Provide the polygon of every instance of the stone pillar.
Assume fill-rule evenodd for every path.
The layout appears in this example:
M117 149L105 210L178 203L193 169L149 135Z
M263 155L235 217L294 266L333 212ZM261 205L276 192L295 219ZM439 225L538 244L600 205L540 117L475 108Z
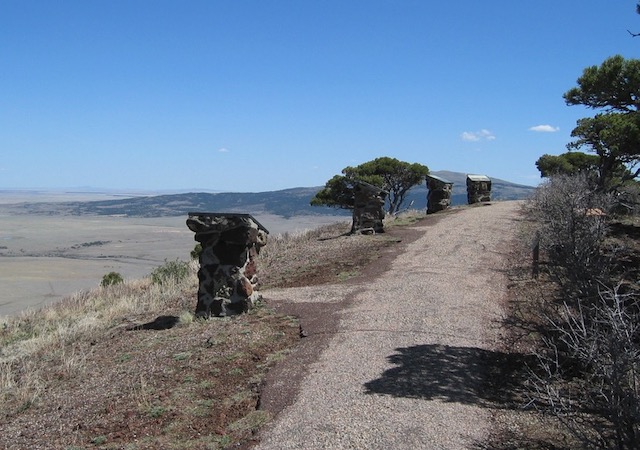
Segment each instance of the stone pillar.
M256 258L261 248L266 245L268 230L249 214L201 213L190 213L186 224L195 234L195 240L203 245L199 260L201 265L198 274L199 281L198 298L195 316L202 317L233 315L248 311L261 296L256 290L258 282L256 266Z
M426 175L426 182L428 190L427 201L427 214L429 214L444 210L450 207L451 201L453 183L442 178L432 175Z
M466 183L467 185L467 192L468 204L471 204L483 202L491 202L491 181L486 175L467 175Z
M357 182L354 188L354 200L353 219L351 233L361 232L362 233L384 233L383 220L385 216L384 206L388 193L380 188L364 182Z

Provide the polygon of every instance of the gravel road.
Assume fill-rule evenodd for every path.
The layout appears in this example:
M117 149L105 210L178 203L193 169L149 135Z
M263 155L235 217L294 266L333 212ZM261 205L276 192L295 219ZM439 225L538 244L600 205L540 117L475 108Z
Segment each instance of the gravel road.
M502 315L501 302L506 294L505 257L515 234L520 202L495 202L488 205L461 209L445 213L438 220L427 220L414 227L421 235L392 260L389 268L370 280L294 289L284 289L264 292L267 298L287 302L314 302L320 315L342 302L348 307L337 310L329 337L313 360L300 359L298 364L307 364L295 398L259 437L258 449L456 449L471 448L485 441L491 429L491 409L483 394L483 354L496 348L499 337L499 323ZM272 396L287 387L286 373L280 372L281 379L269 388ZM309 343L322 330L310 329Z

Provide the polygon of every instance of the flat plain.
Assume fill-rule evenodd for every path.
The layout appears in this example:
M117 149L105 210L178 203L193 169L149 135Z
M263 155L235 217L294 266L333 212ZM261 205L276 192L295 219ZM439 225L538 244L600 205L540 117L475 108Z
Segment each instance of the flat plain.
M186 227L186 216L143 218L115 216L80 216L60 215L52 211L52 215L15 213L23 202L80 201L102 200L114 197L96 193L40 193L7 191L0 193L0 316L13 315L28 308L36 308L61 299L74 293L98 287L103 276L110 272L118 272L126 279L143 278L167 260L188 260L195 243L192 232ZM287 232L293 233L315 228L324 224L345 220L344 216L300 216L287 219L269 214L259 215L255 217L274 235Z

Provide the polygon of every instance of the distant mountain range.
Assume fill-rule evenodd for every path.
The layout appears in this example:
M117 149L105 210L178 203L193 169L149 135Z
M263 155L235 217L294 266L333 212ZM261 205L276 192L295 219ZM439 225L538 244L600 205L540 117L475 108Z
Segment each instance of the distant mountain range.
M255 193L185 193L149 196L140 196L110 200L90 201L22 203L11 207L12 212L18 214L65 215L113 215L135 217L156 217L185 215L189 212L234 212L256 214L273 214L285 217L304 215L322 215L351 214L347 211L325 207L312 207L309 200L323 187L307 187ZM513 200L527 198L535 188L530 186L521 185L498 179L492 178L492 200ZM431 173L453 183L452 205L466 204L466 174L447 171L439 171ZM426 209L427 187L424 183L411 189L407 195L405 208L418 209Z

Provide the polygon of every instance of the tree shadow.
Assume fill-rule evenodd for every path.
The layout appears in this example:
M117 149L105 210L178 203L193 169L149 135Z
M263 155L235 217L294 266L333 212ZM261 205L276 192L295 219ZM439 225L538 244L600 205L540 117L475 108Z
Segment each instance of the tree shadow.
M431 344L397 348L396 353L388 357L389 361L397 366L389 369L378 378L364 384L367 394L380 394L401 397L479 405L483 407L510 409L521 408L526 401L526 391L524 384L526 377L526 365L532 362L533 357L520 354L496 352L472 347L457 347Z
M179 317L175 316L163 315L158 317L152 321L143 324L133 325L127 328L128 331L141 330L166 330L172 328L179 323Z

